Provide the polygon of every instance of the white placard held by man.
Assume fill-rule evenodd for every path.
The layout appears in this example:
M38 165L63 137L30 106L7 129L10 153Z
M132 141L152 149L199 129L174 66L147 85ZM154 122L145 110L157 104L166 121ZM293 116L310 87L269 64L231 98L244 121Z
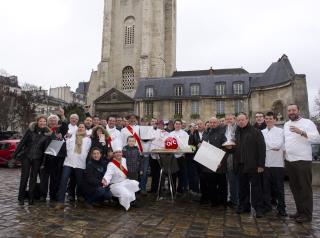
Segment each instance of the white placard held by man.
M223 158L225 154L226 153L222 150L204 141L203 141L201 145L194 158L194 160L213 171L216 172L217 169Z

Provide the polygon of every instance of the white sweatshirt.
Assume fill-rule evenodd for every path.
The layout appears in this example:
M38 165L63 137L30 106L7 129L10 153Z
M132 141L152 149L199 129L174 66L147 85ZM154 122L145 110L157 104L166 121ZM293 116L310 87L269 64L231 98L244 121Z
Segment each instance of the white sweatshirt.
M285 123L284 128L285 143L286 159L291 162L296 161L312 161L312 150L311 143L320 143L320 136L315 124L311 120L302 118L296 121L289 121ZM306 133L308 138L306 138L294 132L290 132L290 126L294 126L298 128Z
M74 168L85 169L86 167L86 159L90 149L91 145L91 139L88 137L84 137L83 139L81 151L81 154L77 154L74 152L75 148L75 135L72 135L72 137L66 140L67 156L64 162L64 166L68 166Z
M266 127L262 132L266 145L266 154L265 167L284 167L284 150L283 152L284 146L284 134L283 129L273 126L270 130Z

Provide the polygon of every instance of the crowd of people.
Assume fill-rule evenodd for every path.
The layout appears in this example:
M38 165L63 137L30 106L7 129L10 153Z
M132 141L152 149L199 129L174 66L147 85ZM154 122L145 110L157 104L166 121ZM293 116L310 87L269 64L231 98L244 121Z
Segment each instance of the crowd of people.
M154 139L168 137L179 138L188 137L188 144L196 149L194 154L179 153L172 155L172 160L176 162L177 168L174 174L174 189L178 197L189 193L194 198L199 197L200 204L209 204L213 207L230 208L235 209L238 214L254 211L256 218L262 217L275 207L279 216L287 217L284 188L285 167L297 212L289 216L299 223L312 221L313 202L311 165L312 158L311 143L320 143L320 135L314 123L310 120L300 117L299 105L293 104L287 107L289 121L285 123L283 129L276 126L276 118L273 112L255 113L255 122L252 126L246 113L230 114L221 119L214 117L205 122L200 120L187 126L181 119L165 122L156 118L139 120L134 114L126 117L110 116L106 119L86 113L85 122L79 122L78 114L72 114L67 121L62 108L57 115L40 116L32 123L15 151L15 159L21 160L21 176L18 199L19 204L23 205L27 198L29 205L34 205L34 200L47 201L48 194L51 202L57 202L56 208L63 208L67 197L68 202L83 201L89 207L103 203L113 203L117 202L127 210L132 206L137 206L136 192L140 193L141 199L149 194L157 193L159 185L166 181L160 181L160 154L143 152L152 149ZM215 172L195 161L194 156L204 141L225 151L225 155ZM152 126L153 140L141 140L139 126ZM49 147L56 141L61 141L59 151L55 154L47 153ZM150 178L150 190L146 190ZM37 186L38 177L41 185Z

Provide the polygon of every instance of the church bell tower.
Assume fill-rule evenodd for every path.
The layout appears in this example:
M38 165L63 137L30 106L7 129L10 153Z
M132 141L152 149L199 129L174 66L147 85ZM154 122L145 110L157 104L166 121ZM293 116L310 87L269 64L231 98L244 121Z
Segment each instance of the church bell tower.
M90 82L88 97L88 104L90 104L97 98L114 88L133 98L137 85L140 78L159 77L171 76L176 68L176 0L105 0L102 43L101 61L98 66L98 70L92 72Z

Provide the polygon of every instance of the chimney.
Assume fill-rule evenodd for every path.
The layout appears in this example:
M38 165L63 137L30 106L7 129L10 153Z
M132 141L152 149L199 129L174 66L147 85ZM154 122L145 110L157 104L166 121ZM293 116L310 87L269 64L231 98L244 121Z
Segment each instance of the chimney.
M210 75L213 75L214 73L214 71L212 67L210 67L209 72Z

